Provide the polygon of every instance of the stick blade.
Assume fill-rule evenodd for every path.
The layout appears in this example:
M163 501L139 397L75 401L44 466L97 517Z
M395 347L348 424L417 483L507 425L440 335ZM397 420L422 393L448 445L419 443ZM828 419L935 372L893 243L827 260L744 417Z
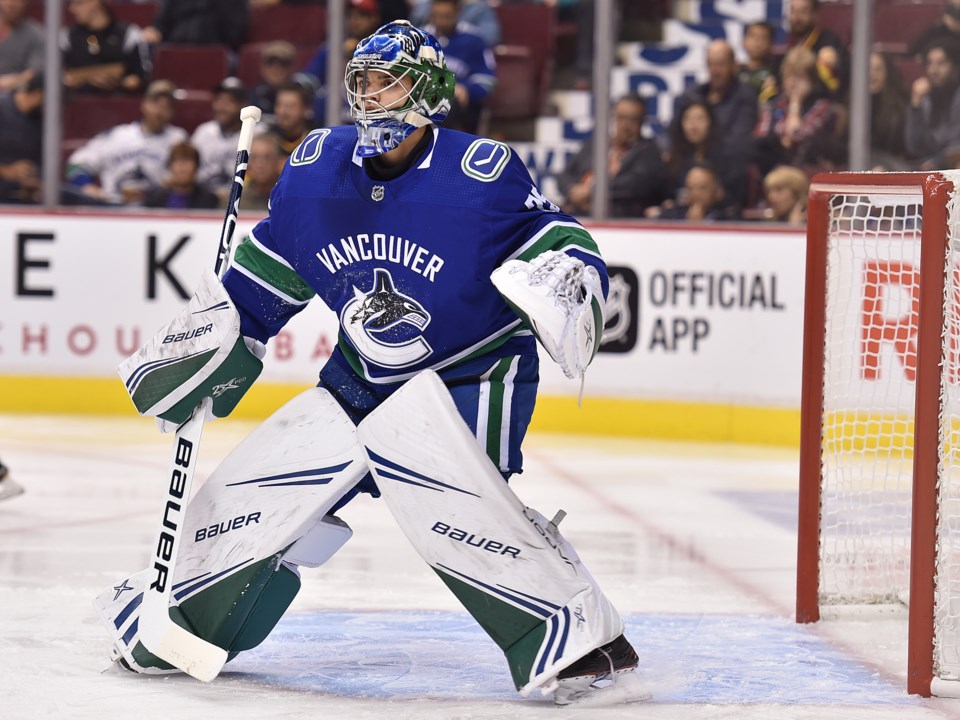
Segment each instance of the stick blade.
M165 597L151 597L149 592L144 598L141 608L140 639L145 648L155 656L203 682L209 682L216 678L229 657L227 651L200 638L174 622L169 616L168 610L157 602L164 603ZM150 617L150 621L142 622L145 617ZM160 613L164 614L160 617L156 617Z

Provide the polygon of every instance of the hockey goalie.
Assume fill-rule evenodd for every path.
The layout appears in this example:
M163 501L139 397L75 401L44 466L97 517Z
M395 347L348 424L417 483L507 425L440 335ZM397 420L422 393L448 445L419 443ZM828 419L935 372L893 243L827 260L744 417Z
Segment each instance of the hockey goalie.
M580 379L599 347L608 274L596 245L585 229L542 196L508 145L439 127L450 110L455 82L434 36L398 20L360 42L346 69L345 82L355 127L314 130L294 151L271 195L270 212L237 247L222 280L208 271L190 305L119 370L138 409L178 432L164 524L151 566L106 590L95 602L113 640L116 660L138 673L187 672L206 681L215 677L223 662L259 644L277 623L300 588L300 568L321 566L352 536L336 512L362 492L384 499L400 528L429 566L502 650L515 686L524 696L537 689L560 705L635 701L648 697L635 671L639 657L624 636L623 621L556 524L519 500L507 480L522 469L521 443L533 412L538 382L538 340L569 377ZM263 347L317 294L341 321L338 344L319 374L319 382L272 415L226 458L187 505L184 476L196 450L195 425L228 414L259 372ZM146 603L158 596L169 627L161 634Z

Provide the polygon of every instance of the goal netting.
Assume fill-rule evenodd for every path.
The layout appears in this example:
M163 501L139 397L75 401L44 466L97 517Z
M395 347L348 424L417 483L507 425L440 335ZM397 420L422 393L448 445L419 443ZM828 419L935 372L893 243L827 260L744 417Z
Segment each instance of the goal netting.
M960 695L960 384L958 378L960 335L960 173L848 173L817 176L811 188L808 234L801 455L801 484L797 620L818 620L825 606L898 603L910 605L909 691L924 694Z

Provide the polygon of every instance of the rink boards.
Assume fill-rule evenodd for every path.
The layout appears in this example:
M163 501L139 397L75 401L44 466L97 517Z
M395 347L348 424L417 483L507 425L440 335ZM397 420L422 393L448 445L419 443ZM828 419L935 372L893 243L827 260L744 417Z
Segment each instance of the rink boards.
M795 445L798 435L804 252L803 232L759 225L731 227L594 225L590 227L611 269L611 290L604 346L587 375L584 406L577 408L578 382L568 381L547 357L542 364L541 397L533 427L545 430ZM0 266L10 269L0 275L0 411L126 413L133 410L115 374L115 366L171 318L191 294L202 267L213 263L221 221L216 215L185 216L67 212L49 215L10 212L0 215ZM313 381L337 339L334 315L315 301L269 344L263 377L235 411L239 417L263 417Z

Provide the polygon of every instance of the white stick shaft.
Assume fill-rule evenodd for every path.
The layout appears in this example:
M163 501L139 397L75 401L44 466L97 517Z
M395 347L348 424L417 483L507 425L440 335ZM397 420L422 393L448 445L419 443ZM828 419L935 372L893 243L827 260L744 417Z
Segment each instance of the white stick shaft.
M227 659L227 651L200 638L175 623L169 613L176 564L186 521L186 508L189 503L206 408L210 401L206 398L197 408L191 418L177 429L169 482L156 545L152 553L150 582L145 589L138 622L140 639L145 648L157 657L202 681L208 682L217 676Z
M228 198L215 267L215 272L220 278L226 272L234 230L238 221L240 199L244 185L245 176L256 125L261 116L261 110L255 106L247 106L240 111L241 129L238 144L234 181Z

